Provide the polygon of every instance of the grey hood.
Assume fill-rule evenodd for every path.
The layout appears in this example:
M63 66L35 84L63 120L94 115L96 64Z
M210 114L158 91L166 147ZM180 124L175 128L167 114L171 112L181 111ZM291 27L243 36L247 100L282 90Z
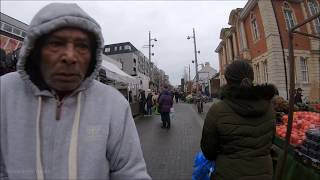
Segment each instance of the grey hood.
M36 43L39 38L56 30L66 27L72 27L81 29L89 32L94 35L96 44L95 57L91 59L93 61L92 73L87 76L80 86L76 91L79 91L88 88L96 76L101 65L102 59L102 49L104 45L104 41L99 24L85 12L76 4L54 3L48 5L43 8L36 14L32 20L28 29L27 35L25 39L19 55L19 59L17 65L17 70L21 77L31 88L35 95L45 95L49 92L42 91L35 83L35 80L32 80L31 76L30 71L27 71L27 65L32 57L30 57L34 49ZM36 70L36 67L32 66L32 71ZM40 59L33 59L33 61L40 61ZM32 76L41 76L37 73Z

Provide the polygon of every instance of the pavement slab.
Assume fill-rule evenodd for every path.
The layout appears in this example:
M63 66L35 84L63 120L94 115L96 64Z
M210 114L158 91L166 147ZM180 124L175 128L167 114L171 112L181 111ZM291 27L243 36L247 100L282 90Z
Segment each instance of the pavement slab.
M171 121L171 129L161 129L161 120L160 115L147 116L135 118L136 125L140 138L142 148L148 171L151 176L154 180L192 180L192 169L195 155L200 149L200 143L203 121L203 120L195 110L194 104L176 103L174 105L175 112L174 113L174 117Z

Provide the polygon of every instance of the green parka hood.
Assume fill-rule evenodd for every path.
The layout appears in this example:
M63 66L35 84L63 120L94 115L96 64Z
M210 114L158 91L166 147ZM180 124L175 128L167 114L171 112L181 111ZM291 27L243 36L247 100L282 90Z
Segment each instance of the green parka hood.
M258 85L247 88L247 87L234 86L230 85L225 85L225 86L221 88L220 96L235 112L241 116L246 117L255 117L263 115L267 111L268 111L270 105L270 101L277 92L277 90L275 86L270 84L261 84L263 85Z

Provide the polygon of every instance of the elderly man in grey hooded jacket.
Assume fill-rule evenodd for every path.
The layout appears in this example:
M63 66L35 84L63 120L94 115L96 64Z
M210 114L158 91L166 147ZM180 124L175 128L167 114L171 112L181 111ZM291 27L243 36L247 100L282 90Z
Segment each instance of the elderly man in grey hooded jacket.
M54 3L46 6L37 13L29 26L28 33L21 50L17 67L18 71L4 75L0 78L1 88L1 111L0 132L1 136L0 163L0 179L116 179L120 180L133 179L151 179L147 172L142 153L139 139L128 102L118 91L111 87L98 82L94 79L98 72L102 60L101 56L103 45L103 39L100 27L96 21L90 17L76 4L68 4Z

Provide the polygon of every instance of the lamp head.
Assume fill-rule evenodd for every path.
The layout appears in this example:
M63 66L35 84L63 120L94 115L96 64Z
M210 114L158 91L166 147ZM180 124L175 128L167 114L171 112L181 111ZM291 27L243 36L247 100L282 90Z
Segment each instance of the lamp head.
M154 41L157 41L156 37L155 39L154 37Z
M190 36L187 36L188 41L190 38Z

